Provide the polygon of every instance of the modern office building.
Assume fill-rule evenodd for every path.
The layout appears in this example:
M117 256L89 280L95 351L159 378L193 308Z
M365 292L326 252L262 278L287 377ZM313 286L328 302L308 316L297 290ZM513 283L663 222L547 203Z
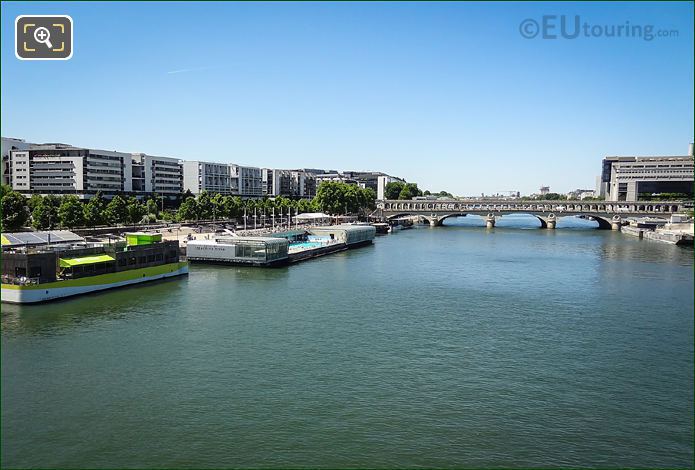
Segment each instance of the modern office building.
M14 190L27 194L74 194L82 198L88 198L101 191L105 198L120 193L132 194L132 155L128 153L75 147L64 144L31 145L27 150L10 150L11 185Z
M157 194L171 199L178 196L183 190L183 175L181 162L174 158L75 147L70 145L54 143L56 144L31 144L24 150L11 150L6 163L10 173L8 180L13 189L26 194L73 194L83 198L90 198L99 191L108 198L118 194L129 196L145 197L151 194Z
M295 198L313 198L316 193L316 174L301 170L262 169L263 185L263 194L269 196L281 196Z
M7 185L11 185L11 169L10 150L25 150L35 144L29 143L22 139L1 137L1 154L1 183Z
M189 190L194 194L199 194L204 191L229 195L238 195L244 197L263 197L263 182L262 173L260 168L225 163L194 161L183 161L183 181L184 191Z
M603 159L601 176L599 188L599 194L609 201L634 201L651 197L662 193L681 194L690 199L693 195L694 174L695 170L691 144L689 150L691 155L681 156L608 156Z
M179 159L168 157L154 156L141 153L132 154L132 186L133 192L138 193L155 194L171 199L178 197L183 191L183 164Z
M184 191L189 190L194 194L199 194L204 191L223 194L232 194L232 187L230 175L230 165L225 163L194 161L183 161L183 181Z
M259 197L263 196L263 183L261 168L231 164L230 167L230 177L232 184L233 193L243 197Z

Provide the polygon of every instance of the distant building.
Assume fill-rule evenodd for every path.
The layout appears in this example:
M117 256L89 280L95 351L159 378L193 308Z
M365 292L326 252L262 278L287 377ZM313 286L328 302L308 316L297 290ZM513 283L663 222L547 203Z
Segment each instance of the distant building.
M387 183L394 182L406 182L403 179L386 174L382 172L354 171L345 171L343 172L323 173L316 176L318 185L324 181L337 181L351 184L355 184L362 188L369 188L374 191L378 199L385 199L385 188Z
M263 194L262 173L260 168L230 164L230 182L231 180L233 194L245 197L261 197Z
M132 154L132 186L133 192L150 194L154 193L172 199L176 197L183 192L183 167L182 163L179 159L168 157L153 156L142 153Z
M231 169L229 164L225 163L194 161L183 161L183 183L184 191L189 191L196 195L204 191L223 194L225 195L233 193L230 175ZM234 193L239 188L236 184Z
M542 186L539 188L539 192L541 196L542 196L546 195L550 193L550 187L548 186Z
M11 185L11 171L10 150L26 150L33 144L29 143L22 139L2 137L1 152L1 183L7 185Z
M312 198L316 195L317 181L316 174L303 170L293 170L271 169L262 169L263 175L263 194L269 196L279 196L297 198Z
M567 194L567 198L571 200L582 200L591 197L595 197L595 191L592 189L577 189L572 191Z
M635 201L655 194L668 193L680 193L692 199L693 194L694 172L694 163L691 144L689 148L690 155L682 156L609 156L604 158L602 164L602 171L599 189L599 194L609 201Z
M107 197L120 193L132 193L132 155L128 153L75 147L64 144L31 145L27 150L10 150L11 185L13 189L25 194L74 194L82 198L88 198L100 191Z

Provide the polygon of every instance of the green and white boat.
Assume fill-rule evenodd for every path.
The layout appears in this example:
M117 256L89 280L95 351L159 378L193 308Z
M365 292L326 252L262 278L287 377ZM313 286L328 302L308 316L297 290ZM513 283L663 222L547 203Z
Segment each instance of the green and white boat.
M79 241L51 243L49 235L47 244L12 244L12 240L18 239L23 234L3 234L1 302L23 304L47 301L187 274L189 263L180 259L178 241L162 241L162 234L130 233L125 236L126 241L108 244ZM54 241L60 233L55 231ZM33 231L32 236L38 235Z

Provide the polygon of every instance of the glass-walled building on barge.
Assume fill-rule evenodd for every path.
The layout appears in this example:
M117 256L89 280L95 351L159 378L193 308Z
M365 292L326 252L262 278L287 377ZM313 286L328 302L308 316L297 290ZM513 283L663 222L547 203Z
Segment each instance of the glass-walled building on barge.
M108 244L79 241L59 242L47 232L34 232L32 236L43 236L47 242L40 244L22 243L23 234L3 234L2 257L2 301L12 303L34 303L185 274L189 271L187 263L179 259L178 241L162 241L161 234L126 234L126 241Z
M326 239L332 242L345 243L349 248L372 243L376 233L375 227L368 225L355 225L346 224L324 227L317 227L308 229L310 235Z
M193 261L216 263L241 264L260 266L270 266L288 263L288 254L289 242L286 238L266 237L225 237L214 240L194 240L188 242L186 252L188 260Z

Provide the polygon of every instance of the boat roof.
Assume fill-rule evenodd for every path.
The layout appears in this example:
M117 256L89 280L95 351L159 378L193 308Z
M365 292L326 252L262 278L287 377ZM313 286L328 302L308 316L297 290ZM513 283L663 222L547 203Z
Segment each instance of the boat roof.
M49 243L49 237L51 244L82 242L86 239L70 231L62 230L51 230L49 231L26 232L2 233L1 238L2 247L18 247L34 245L44 245Z

